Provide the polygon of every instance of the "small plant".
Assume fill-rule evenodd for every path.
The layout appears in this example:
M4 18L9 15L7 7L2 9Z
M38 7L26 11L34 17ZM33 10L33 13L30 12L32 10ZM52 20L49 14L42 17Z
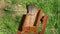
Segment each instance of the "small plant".
M5 10L6 13L12 13L10 14L14 13L12 6L6 6L4 10Z
M12 4L18 4L19 3L18 0L6 0L7 3Z

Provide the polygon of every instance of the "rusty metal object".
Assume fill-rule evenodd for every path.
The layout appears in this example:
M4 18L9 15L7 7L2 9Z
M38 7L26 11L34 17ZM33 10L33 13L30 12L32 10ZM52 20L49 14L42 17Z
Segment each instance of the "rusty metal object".
M19 28L20 30L18 30L17 34L30 34L29 32L31 32L31 34L44 34L45 28L46 28L47 20L48 19L48 15L44 15L44 17L42 16L42 10L40 9L40 10L38 10L33 5L28 5L27 10L28 12L27 13L26 16L25 16L23 21L22 24L20 24L21 25L20 28ZM42 20L42 27L40 33L37 32L37 28L40 21L40 20ZM31 31L33 31L31 32ZM43 18L42 17L43 17ZM32 33L33 32L33 33Z
M42 20L44 20L42 22L42 26L40 34L44 34L44 33L46 26L48 18L48 17L47 13L46 16L45 14Z

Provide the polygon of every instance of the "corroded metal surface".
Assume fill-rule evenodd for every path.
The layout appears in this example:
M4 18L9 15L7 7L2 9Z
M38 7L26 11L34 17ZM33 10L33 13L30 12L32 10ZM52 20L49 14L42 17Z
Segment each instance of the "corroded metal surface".
M22 27L21 27L22 31L20 31L18 30L17 34L44 34L44 32L46 27L46 23L47 23L48 15L45 15L44 17L42 16L42 10L41 9L40 10L37 10L35 7L35 6L32 5L29 5L27 6L27 13L25 17ZM41 32L39 33L37 32L37 28L40 21L40 20L42 20L42 28L41 28ZM30 31L32 31L30 32ZM42 17L43 17L43 18Z

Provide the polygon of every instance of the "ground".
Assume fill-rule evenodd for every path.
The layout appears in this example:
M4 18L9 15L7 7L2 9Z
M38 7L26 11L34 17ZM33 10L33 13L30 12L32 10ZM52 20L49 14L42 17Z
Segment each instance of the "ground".
M60 34L60 3L59 5L60 1L60 0L34 0L36 1L30 0L21 0L23 1L19 0L0 0L0 34L16 34L20 21L23 14L26 14L26 4L29 4L30 3L34 5L39 9L41 8L43 12L43 16L44 14L48 14L49 16L48 22L47 22L45 34ZM39 23L38 33L40 29L40 27L41 25Z

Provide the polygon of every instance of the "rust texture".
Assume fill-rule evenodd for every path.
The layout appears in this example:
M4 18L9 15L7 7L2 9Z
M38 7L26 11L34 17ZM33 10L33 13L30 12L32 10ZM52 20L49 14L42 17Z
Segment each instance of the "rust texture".
M47 22L48 18L48 15L47 14L43 16L42 15L42 10L40 10L42 9L38 10L32 5L29 6L29 4L27 10L30 12L26 12L28 13L23 17L25 18L22 18L22 21L18 29L17 34L30 34L31 33L32 34L44 34ZM38 25L40 21L41 19L42 25L40 33L37 32ZM32 31L33 31L33 32L32 33ZM30 33L29 33L29 32L30 32Z

